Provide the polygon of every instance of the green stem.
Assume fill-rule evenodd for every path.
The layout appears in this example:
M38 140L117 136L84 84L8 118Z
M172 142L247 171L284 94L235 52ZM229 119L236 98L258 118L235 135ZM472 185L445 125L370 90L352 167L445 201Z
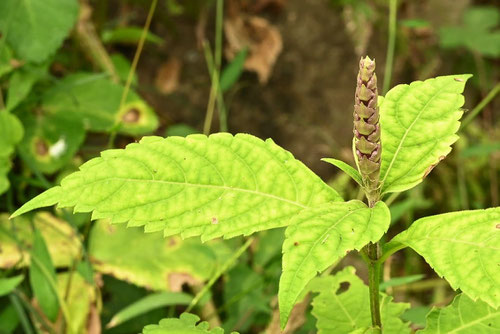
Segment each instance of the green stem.
M9 298L16 311L19 318L25 334L34 334L27 316L17 296L13 294L9 294Z
M133 59L131 67L128 74L124 90L121 98L120 105L120 109L122 108L126 100L133 78L140 56L142 52L143 48L152 19L153 15L155 11L158 0L152 0L152 1L141 36Z
M495 86L481 102L472 110L462 122L461 125L460 130L462 130L480 113L489 102L491 102L500 91L500 83L497 83Z
M385 95L389 89L392 75L393 62L395 46L396 34L397 10L397 0L390 0L389 9L389 32L388 41L386 62L385 66L383 86L383 95Z
M201 299L208 291L221 275L229 269L233 264L245 251L251 244L255 238L251 237L234 253L232 257L227 260L221 267L212 277L206 285L204 286L202 290L198 292L196 296L195 296L186 310L186 312L190 312L193 308Z
M369 259L369 285L370 303L370 307L372 322L372 326L376 332L381 332L382 324L381 320L380 307L380 294L379 290L380 276L380 264L378 261L379 246L378 243L373 244L371 243L366 246L366 254Z

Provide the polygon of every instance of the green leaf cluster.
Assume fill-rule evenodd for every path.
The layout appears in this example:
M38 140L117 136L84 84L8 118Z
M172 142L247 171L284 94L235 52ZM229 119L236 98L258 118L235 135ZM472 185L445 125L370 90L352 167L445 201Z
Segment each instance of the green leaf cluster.
M441 46L445 48L450 48L465 47L473 52L477 52L488 57L498 57L500 54L500 32L498 29L500 22L500 11L498 7L490 6L475 6L466 10L463 17L463 24L459 26L447 26L443 27L439 30L440 42Z

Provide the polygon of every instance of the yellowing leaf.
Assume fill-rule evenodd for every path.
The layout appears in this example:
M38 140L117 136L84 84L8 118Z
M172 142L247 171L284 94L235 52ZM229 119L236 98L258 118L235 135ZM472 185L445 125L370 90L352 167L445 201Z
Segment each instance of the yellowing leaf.
M46 241L50 255L55 267L67 267L72 263L72 259L76 258L80 253L80 243L74 233L74 231L69 224L53 216L47 212L39 212L33 218L33 223L35 227L41 234ZM0 268L11 268L15 265L25 266L29 265L30 256L27 250L32 247L33 239L33 232L32 227L27 217L20 217L9 221L7 214L0 214L0 243L1 247L0 258ZM23 250L20 252L17 244L16 239L21 243Z
M184 241L177 237L164 238L162 233L145 233L139 228L128 228L124 225L111 225L104 221L97 221L93 227L89 237L89 254L94 265L95 270L152 290L177 291L186 280L199 283L211 277L221 260L217 256L215 251L216 245L201 244L199 240L190 239Z

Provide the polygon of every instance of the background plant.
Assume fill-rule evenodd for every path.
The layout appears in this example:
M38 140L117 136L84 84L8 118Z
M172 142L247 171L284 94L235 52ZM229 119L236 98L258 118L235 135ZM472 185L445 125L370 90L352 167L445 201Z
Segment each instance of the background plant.
M215 326L242 332L277 331L280 323L276 299L281 265L282 228L261 232L246 240L240 237L201 245L194 239L145 235L138 229L90 223L90 214L71 214L69 210L46 211L11 223L6 218L18 207L108 147L122 147L158 127L154 134L184 135L201 130L212 112L211 127L275 138L326 180L344 197L361 199L363 193L347 174L336 173L318 159L322 156L334 156L356 165L346 148L351 144L345 111L351 109L356 54L374 53L384 74L385 44L376 42L388 34L395 40L392 80L382 77L383 81L404 82L450 73L475 73L466 90L468 111L453 152L420 185L408 191L384 196L391 212L391 229L382 244L423 216L464 209L493 207L498 197L495 112L495 56L457 45L441 50L440 27L467 27L467 11L482 11L456 4L444 10L434 3L423 6L401 0L389 8L385 2L341 2L328 9L325 4L303 6L294 2L244 4L213 2L138 1L116 3L112 1L80 1L78 6L41 5L36 2L6 2L0 26L0 92L8 113L2 113L1 171L7 176L0 182L5 189L0 204L4 213L0 236L2 277L14 277L0 301L0 331L12 331L87 332L91 327L113 332L140 332L145 324L189 310ZM381 267L381 289L398 301L411 301L412 308L396 307L393 312L416 328L423 328L432 305L442 306L450 303L454 293L416 253L407 248L392 255ZM295 308L286 331L315 332L318 310L311 312L308 300L310 295ZM331 265L324 275L354 265L360 278L368 279L356 251L349 253L336 269ZM21 45L27 36L41 41L31 45L48 49L24 57ZM29 7L47 9L56 20L24 15ZM74 320L70 327L47 318L59 304L59 319L65 314ZM17 39L8 36L14 18L26 28ZM35 252L31 249L38 229L51 256L42 256L39 236ZM494 22L494 8L485 7L481 21ZM239 27L242 22L261 34L255 40ZM252 72L269 81L266 86L258 86ZM41 310L36 297L54 301ZM303 38L302 29L315 33L316 39ZM73 291L87 291L79 304ZM388 30L385 19L389 10L393 19ZM341 69L334 56L342 51ZM220 68L214 71L214 58L220 59ZM495 33L494 23L489 23L488 34ZM33 251L37 260L30 264L29 256ZM294 14L303 25L293 25ZM364 289L356 289L359 296L366 295ZM433 13L443 13L436 22ZM69 250L63 258L60 249ZM40 292L39 285L50 288Z

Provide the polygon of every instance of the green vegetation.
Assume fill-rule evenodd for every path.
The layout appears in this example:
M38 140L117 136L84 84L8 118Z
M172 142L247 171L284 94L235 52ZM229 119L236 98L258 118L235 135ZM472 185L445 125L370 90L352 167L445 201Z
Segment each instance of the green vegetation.
M0 333L94 334L99 333L406 333L496 333L500 328L500 217L498 177L499 121L493 110L500 85L495 81L499 12L495 7L468 6L455 16L462 19L433 29L433 12L427 17L409 16L396 0L376 5L361 1L330 1L321 10L343 18L354 57L360 57L356 86L353 75L345 75L350 110L335 109L340 126L354 129L345 141L342 131L325 133L306 116L316 111L305 108L300 115L300 131L293 127L298 146L289 145L283 135L263 140L248 131L261 115L246 116L241 109L259 99L264 109L270 94L278 93L273 109L315 95L289 83L290 65L300 59L286 53L290 39L259 12L278 15L292 7L296 14L319 5L263 0L251 5L236 1L169 1L3 0L0 9ZM306 143L307 149L336 157L320 159L339 169L326 175L318 167L308 167L291 153ZM364 54L367 50L386 52L383 91L379 96L376 62ZM187 42L172 35L191 27L198 39L182 53L173 47ZM442 70L421 64L430 54L445 59ZM368 46L372 34L388 35L388 45ZM411 36L423 32L437 37L423 47ZM384 29L377 28L377 13L391 13ZM274 65L277 74L294 94L288 95L272 75ZM201 63L204 79L189 66ZM339 73L354 73L355 66L338 68ZM191 104L202 89L203 105ZM405 59L411 59L406 75L401 67ZM296 101L284 101L298 92L303 95ZM260 88L263 96L244 95ZM326 142L309 141L312 133ZM168 53L170 57L154 64L155 59ZM409 82L389 89L390 82Z

